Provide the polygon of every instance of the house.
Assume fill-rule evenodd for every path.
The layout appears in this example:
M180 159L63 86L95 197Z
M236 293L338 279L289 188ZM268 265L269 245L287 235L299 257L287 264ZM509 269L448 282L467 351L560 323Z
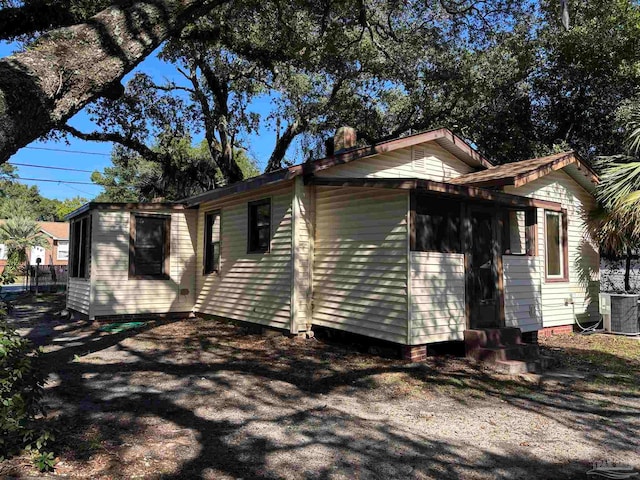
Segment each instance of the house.
M429 343L462 340L469 329L516 327L532 338L539 332L571 329L577 316L583 321L598 316L599 248L584 232L582 213L593 206L597 175L573 152L496 166L448 129L438 129L361 148L352 147L352 132L337 137L335 155L270 173L174 203L114 204L89 203L69 215L72 231L68 308L94 319L150 314L181 314L194 312L254 323L299 334L319 325L401 344L408 358L422 358Z
M44 236L47 242L47 247L34 247L26 251L28 261L31 266L36 266L39 258L42 266L54 266L62 268L66 267L68 263L69 247L69 224L65 222L38 222L41 232ZM5 244L0 244L0 274L3 271L7 261L7 250ZM0 224L4 221L0 219Z

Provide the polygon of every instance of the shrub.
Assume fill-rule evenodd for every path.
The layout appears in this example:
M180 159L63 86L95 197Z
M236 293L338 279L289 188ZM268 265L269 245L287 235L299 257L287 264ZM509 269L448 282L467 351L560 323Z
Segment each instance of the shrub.
M40 415L45 413L42 401L44 389L45 376L39 366L40 350L34 348L30 341L21 337L5 320L5 312L0 310L0 459L11 456L23 449L31 449L39 451L52 438L51 434L38 428L36 418Z

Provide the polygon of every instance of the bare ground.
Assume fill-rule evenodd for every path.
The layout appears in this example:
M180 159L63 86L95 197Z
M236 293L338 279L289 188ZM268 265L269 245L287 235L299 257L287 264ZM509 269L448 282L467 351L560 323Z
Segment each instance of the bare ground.
M640 342L624 338L623 344L607 345L612 337L557 336L543 347L560 362L560 369L543 376L509 377L487 372L460 358L433 358L421 365L359 353L347 345L251 334L237 326L213 320L193 319L169 322L151 321L141 329L115 334L104 333L86 322L64 323L50 314L60 305L60 298L48 298L16 307L12 318L22 332L45 346L45 364L50 373L46 397L51 410L45 422L57 433L55 475L86 478L337 479L477 479L584 478L594 461L613 460L640 468ZM0 474L17 476L36 475L26 455L0 464Z

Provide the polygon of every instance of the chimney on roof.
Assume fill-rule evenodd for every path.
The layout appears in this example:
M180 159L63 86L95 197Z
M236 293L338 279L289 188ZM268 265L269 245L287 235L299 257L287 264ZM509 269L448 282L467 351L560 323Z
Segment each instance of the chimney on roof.
M334 137L334 150L333 154L338 154L344 151L352 148L356 146L357 137L355 128L344 126L338 129Z

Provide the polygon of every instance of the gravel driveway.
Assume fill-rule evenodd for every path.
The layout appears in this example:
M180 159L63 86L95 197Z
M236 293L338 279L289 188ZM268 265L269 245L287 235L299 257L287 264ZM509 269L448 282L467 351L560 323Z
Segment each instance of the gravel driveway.
M53 309L30 305L15 308L14 318L23 333L46 347L45 361L50 373L46 396L51 409L48 420L58 437L56 475L89 478L121 478L302 479L483 479L506 478L584 479L595 461L619 461L640 470L640 372L632 368L628 374L602 375L585 369L557 370L542 377L506 377L480 369L460 358L434 358L421 365L356 352L353 347L317 341L247 333L242 328L215 320L193 319L160 323L152 321L140 329L110 335L85 322L65 323L50 314ZM24 457L0 465L0 475L34 475Z

